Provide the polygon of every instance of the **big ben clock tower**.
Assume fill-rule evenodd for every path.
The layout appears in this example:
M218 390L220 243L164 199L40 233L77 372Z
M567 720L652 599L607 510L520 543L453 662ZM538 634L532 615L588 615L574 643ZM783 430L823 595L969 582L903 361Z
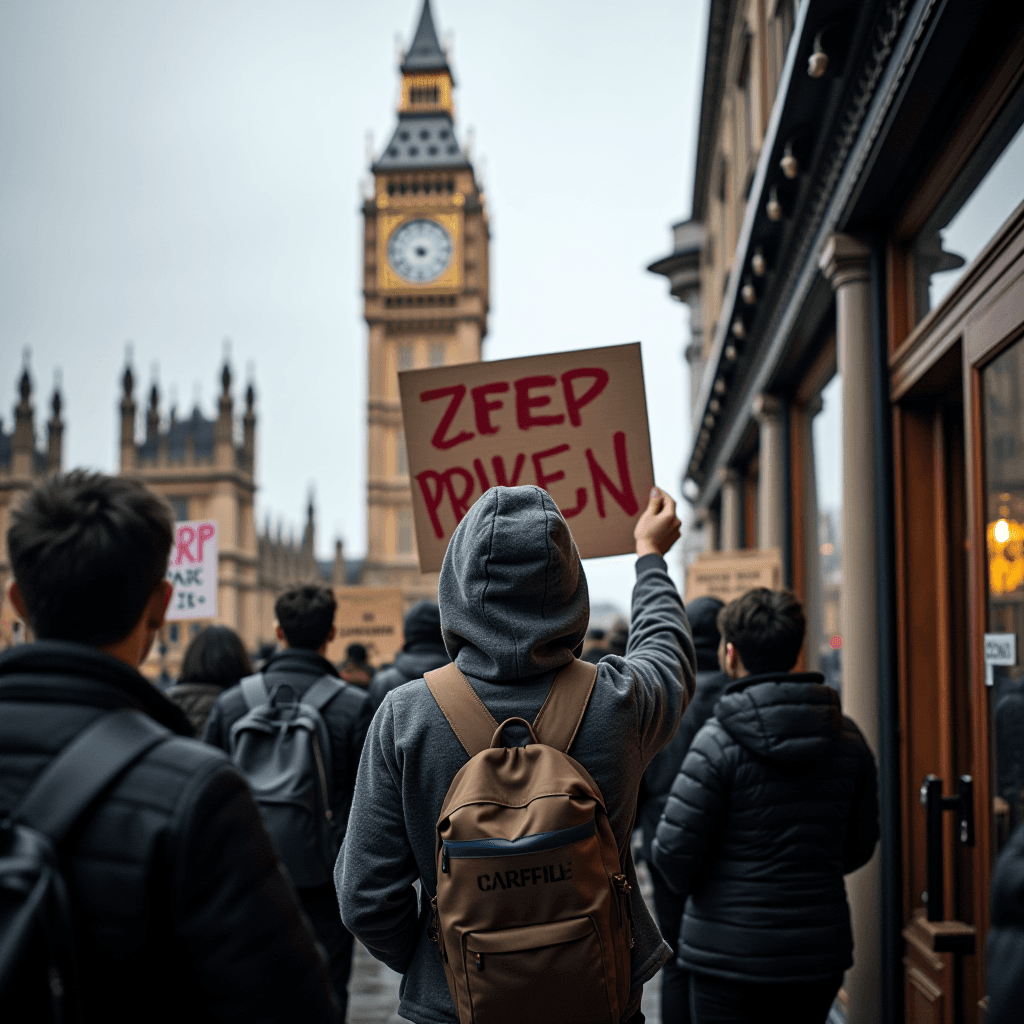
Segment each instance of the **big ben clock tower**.
M401 586L408 602L423 597L436 598L437 576L419 574L397 378L399 370L478 361L487 329L489 228L484 201L470 162L457 140L454 127L453 78L445 52L438 41L429 0L425 0L415 36L401 64L401 94L396 131L373 166L374 196L364 204L364 308L368 329L368 549L361 580L368 585Z

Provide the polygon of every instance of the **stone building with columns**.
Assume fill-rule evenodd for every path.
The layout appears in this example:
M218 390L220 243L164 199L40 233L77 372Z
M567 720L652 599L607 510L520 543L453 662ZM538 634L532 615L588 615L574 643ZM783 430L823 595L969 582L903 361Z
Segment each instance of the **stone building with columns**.
M882 841L871 863L847 879L857 957L833 1014L858 1023L984 1021L988 893L994 859L1024 812L1024 666L1019 667L1024 612L1024 7L990 2L943 4L929 0L710 0L691 219L674 226L672 251L650 267L669 278L671 294L689 305L692 438L683 484L700 544L719 550L780 547L787 581L807 606L809 630L800 668L824 670L879 758Z
M59 471L62 465L63 432L62 399L59 387L55 386L51 398L51 415L47 423L46 450L40 450L36 435L35 408L32 401L33 388L31 375L26 364L17 382L18 400L14 407L13 428L8 434L0 417L0 650L25 637L24 628L7 599L7 588L11 578L11 568L7 548L7 532L10 525L10 512L17 500L52 472Z

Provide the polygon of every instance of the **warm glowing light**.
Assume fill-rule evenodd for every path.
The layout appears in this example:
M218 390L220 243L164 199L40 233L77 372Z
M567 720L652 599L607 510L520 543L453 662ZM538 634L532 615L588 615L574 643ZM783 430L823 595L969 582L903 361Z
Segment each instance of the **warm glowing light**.
M1001 519L994 524L993 536L996 542L1000 544L1006 544L1010 537L1010 531L1009 524L1005 519Z
M841 649L842 645L842 641L840 635L833 635L829 641L829 645L833 650L837 650Z
M831 542L827 542L822 544L820 549L820 553L827 556L834 554L834 546Z

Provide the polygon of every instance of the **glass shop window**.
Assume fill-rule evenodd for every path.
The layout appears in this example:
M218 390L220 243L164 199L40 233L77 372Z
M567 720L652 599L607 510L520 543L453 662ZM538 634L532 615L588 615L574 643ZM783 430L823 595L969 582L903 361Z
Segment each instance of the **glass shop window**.
M839 610L842 587L842 503L843 499L842 382L837 373L820 393L821 409L815 416L811 424L817 515L817 590L810 593L807 610L808 634L805 646L807 665L823 672L828 684L841 693L842 667L842 634Z
M987 633L1013 638L1016 649L1016 665L993 665L985 673L988 697L993 805L994 853L1004 845L1013 829L1024 821L1024 591L1024 403L1022 399L1022 378L1024 374L1024 344L1018 342L988 365L982 372L985 470L985 521L988 570L988 612Z
M1010 136L1004 146L987 137L967 165L959 180L940 204L913 243L914 293L917 323L939 305L962 277L966 268L981 252L1024 199L1024 129L1018 116L1015 133L998 124L989 132Z

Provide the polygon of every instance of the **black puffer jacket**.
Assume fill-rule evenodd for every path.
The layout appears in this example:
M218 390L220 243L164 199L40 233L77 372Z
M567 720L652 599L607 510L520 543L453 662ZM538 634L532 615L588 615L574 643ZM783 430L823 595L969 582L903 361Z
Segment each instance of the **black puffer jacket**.
M403 626L405 644L403 650L398 653L393 664L378 672L369 686L370 701L374 711L379 707L387 693L410 681L422 678L426 672L443 666L451 660L444 645L438 605L427 599L414 604L405 615Z
M192 727L194 736L203 738L206 724L216 699L224 692L225 687L215 684L199 682L177 683L165 691L165 696L185 713Z
M998 859L991 883L991 926L988 938L988 984L989 1006L986 1018L987 1024L1016 1024L1020 1021L1024 997L1024 824L1016 829Z
M330 737L333 773L331 799L334 820L344 825L348 819L360 755L372 714L366 690L358 686L346 684L344 690L332 699L322 713ZM297 698L325 674L339 676L333 665L313 650L287 648L271 656L263 666L264 683L270 691L283 682L292 687ZM240 687L236 685L225 691L216 701L207 723L204 740L228 752L232 725L249 710Z
M688 895L679 948L679 963L691 971L746 981L785 983L839 974L852 964L852 936L843 875L868 862L878 839L877 776L873 757L856 725L841 714L837 693L823 685L820 673L746 677L731 685L692 744L671 792L652 847L653 862L676 892Z
M138 709L175 733L135 763L76 825L60 850L80 939L78 950L86 1020L98 1024L236 1021L336 1021L337 1010L321 954L247 786L221 753L187 737L191 732L185 715L132 668L90 647L57 641L40 641L0 653L0 818L15 808L35 778L61 749L104 712L119 708Z

